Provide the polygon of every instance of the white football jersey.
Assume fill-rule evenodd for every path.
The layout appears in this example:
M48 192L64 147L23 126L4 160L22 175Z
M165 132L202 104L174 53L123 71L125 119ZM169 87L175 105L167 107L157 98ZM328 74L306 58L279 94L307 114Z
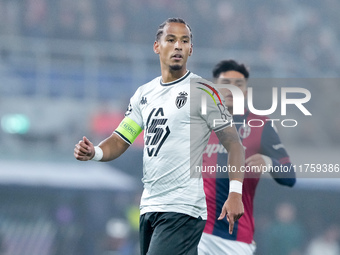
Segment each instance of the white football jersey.
M230 125L231 117L224 106L221 98L211 84L201 82L202 78L188 71L182 78L170 83L162 83L160 76L156 78L143 86L139 87L131 99L125 118L115 132L128 143L132 143L136 136L144 129L143 179L144 189L140 203L141 214L148 212L174 212L183 213L195 217L207 218L206 204L202 178L200 174L194 177L189 173L193 166L202 166L202 155L212 130L217 131ZM225 121L215 121L216 119Z

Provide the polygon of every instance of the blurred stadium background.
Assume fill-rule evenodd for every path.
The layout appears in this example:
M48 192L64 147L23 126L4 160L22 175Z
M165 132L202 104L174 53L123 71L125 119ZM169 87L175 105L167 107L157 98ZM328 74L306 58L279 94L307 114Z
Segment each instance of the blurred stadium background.
M158 25L169 17L182 17L191 25L193 32L194 54L189 60L189 70L210 79L212 68L219 60L233 58L247 64L251 70L251 77L259 78L261 92L256 101L260 105L268 99L265 95L277 79L284 86L306 87L312 92L312 100L307 104L314 117L305 118L297 113L293 117L300 121L297 128L279 128L280 134L294 164L315 163L339 163L340 121L339 104L340 42L340 4L338 0L313 1L291 0L271 1L267 0L255 1L190 0L186 1L154 0L58 0L0 0L0 254L12 255L101 254L138 254L138 205L142 187L142 137L122 156L114 162L98 164L77 162L73 157L73 147L84 134L96 144L109 135L121 120L130 98L138 86L160 74L158 56L153 53L152 46ZM292 189L281 187L265 177L258 187L255 208L257 254L307 255L316 254L315 240L324 240L326 249L331 249L339 244L340 204L340 185L336 178L298 179L297 185Z

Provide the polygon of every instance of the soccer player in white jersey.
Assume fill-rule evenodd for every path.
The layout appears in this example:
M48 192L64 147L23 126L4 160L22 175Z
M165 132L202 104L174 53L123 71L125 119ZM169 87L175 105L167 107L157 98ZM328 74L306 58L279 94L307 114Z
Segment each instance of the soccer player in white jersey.
M200 166L202 162L202 155L208 141L211 131L215 131L218 137L229 153L229 164L238 170L230 173L230 193L222 209L219 219L226 217L230 224L229 232L233 231L234 222L243 215L242 192L243 173L239 171L240 167L244 165L244 150L234 126L230 125L231 116L227 111L217 92L211 85L203 83L190 86L190 80L200 77L187 70L186 65L188 57L192 54L192 36L190 27L181 18L170 18L159 26L154 44L154 52L159 55L161 70L161 76L138 88L132 97L127 111L124 118L113 134L95 146L85 137L75 146L74 153L75 158L82 161L92 160L103 161L113 160L122 155L144 128L143 182L144 186L140 207L141 212L140 221L140 244L141 254L156 255L197 254L197 246L204 228L207 217L207 213L202 176L192 177L190 170L193 165ZM213 98L208 98L205 115L201 109L201 95L206 92ZM224 119L224 122L214 123L216 119Z

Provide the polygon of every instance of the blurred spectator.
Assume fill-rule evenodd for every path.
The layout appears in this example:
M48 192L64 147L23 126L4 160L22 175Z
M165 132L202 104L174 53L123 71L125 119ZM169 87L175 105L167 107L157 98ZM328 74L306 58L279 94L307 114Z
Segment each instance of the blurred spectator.
M4 255L6 254L6 250L4 237L3 233L0 232L0 255Z
M20 3L17 1L0 1L0 35L4 34L7 35L15 35L19 34L20 30L20 25L19 27L20 19L19 21L20 13Z
M107 24L108 28L106 32L107 33L107 37L110 41L117 42L125 42L126 40L127 27L126 26L127 23L126 18L122 13L112 13L112 15L108 16L107 19Z
M303 233L302 228L296 219L295 208L292 204L284 202L286 203L280 203L276 208L276 221L271 224L267 230L267 234L265 240L267 248L265 254L272 255L272 254L279 255L301 255L301 248L303 244Z
M48 23L47 21L48 13L47 3L46 0L27 0L25 1L24 10L25 10L23 23L23 34L28 36L37 37L43 37L47 35Z
M332 225L327 228L326 229L322 234L311 241L307 248L306 255L338 255L340 254L340 250L339 241L340 233L339 226L335 225Z
M57 4L57 12L56 16L55 29L53 34L52 37L56 37L62 39L75 39L77 32L77 19L75 7L75 2L70 2L66 0L60 0Z
M89 40L95 39L96 31L96 22L93 16L89 13L90 14L85 14L81 16L79 23L80 23L79 34L80 32L80 39L84 39Z
M79 22L79 33L80 39L90 40L95 39L96 39L97 27L97 22L96 15L95 16L96 8L95 10L96 3L94 1L90 0L83 0L78 2Z
M108 254L123 255L132 255L137 254L136 243L130 239L129 235L130 229L129 224L123 219L113 218L107 222L106 227L106 238L104 241L103 248Z
M196 45L207 47L210 46L212 42L216 42L217 39L215 35L217 27L215 26L216 18L214 14L215 12L215 6L213 6L213 1L205 0L199 0L194 2L192 7L196 10L192 13L190 18L193 20L199 20L199 22L194 22L190 23L194 32L193 43L196 47ZM204 38L204 40L200 39ZM187 12L190 13L190 11Z

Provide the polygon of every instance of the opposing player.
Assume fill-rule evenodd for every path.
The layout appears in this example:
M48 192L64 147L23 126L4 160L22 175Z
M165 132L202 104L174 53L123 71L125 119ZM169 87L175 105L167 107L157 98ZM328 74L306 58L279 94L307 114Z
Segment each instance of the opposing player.
M199 246L199 254L204 255L226 254L229 255L247 255L254 254L256 247L253 240L254 230L253 205L255 191L262 172L245 173L244 178L242 196L245 212L241 219L235 224L233 234L228 233L229 224L226 220L218 221L218 213L223 205L223 201L228 197L228 186L229 180L209 173L204 174L204 188L206 195L208 210L208 218ZM291 164L287 153L281 142L276 130L272 127L271 122L265 121L266 117L252 114L249 110L245 109L245 115L233 115L233 123L235 123L245 149L246 165L251 167L272 166L286 166L290 167ZM217 83L234 85L241 89L245 97L247 92L247 82L249 75L247 68L233 60L225 60L218 63L213 70L213 76ZM212 133L205 151L203 155L203 166L223 166L227 164L226 152L218 141L216 134ZM294 171L285 173L275 172L270 173L277 183L291 187L296 183ZM233 113L233 97L231 91L225 88L221 88L220 92L224 96L226 105L231 114ZM251 127L246 124L252 119L262 119L266 124L262 127Z
M85 137L76 145L74 152L76 159L84 161L89 160L106 161L113 160L121 155L144 129L143 181L144 187L140 205L140 240L141 254L155 255L191 254L197 254L197 246L207 219L206 202L203 187L203 180L201 176L197 178L190 178L190 165L201 165L203 152L212 129L229 153L229 163L239 169L244 163L244 150L237 133L236 128L230 125L231 115L212 99L207 101L207 114L202 114L200 109L201 95L204 91L198 88L203 85L206 91L213 88L208 85L196 84L197 89L190 90L190 79L200 77L187 70L186 65L188 57L192 54L192 37L191 30L184 20L172 17L159 26L153 48L155 53L159 55L161 71L161 76L138 88L132 97L124 119L110 137L95 146ZM221 208L219 218L223 219L226 215L230 225L229 231L232 232L234 223L243 215L242 199L239 190L242 186L243 172L237 171L230 174L230 195ZM196 136L190 137L191 126L195 124ZM223 118L224 122L214 126L213 120ZM192 159L189 155L197 155ZM214 93L215 98L220 95Z

